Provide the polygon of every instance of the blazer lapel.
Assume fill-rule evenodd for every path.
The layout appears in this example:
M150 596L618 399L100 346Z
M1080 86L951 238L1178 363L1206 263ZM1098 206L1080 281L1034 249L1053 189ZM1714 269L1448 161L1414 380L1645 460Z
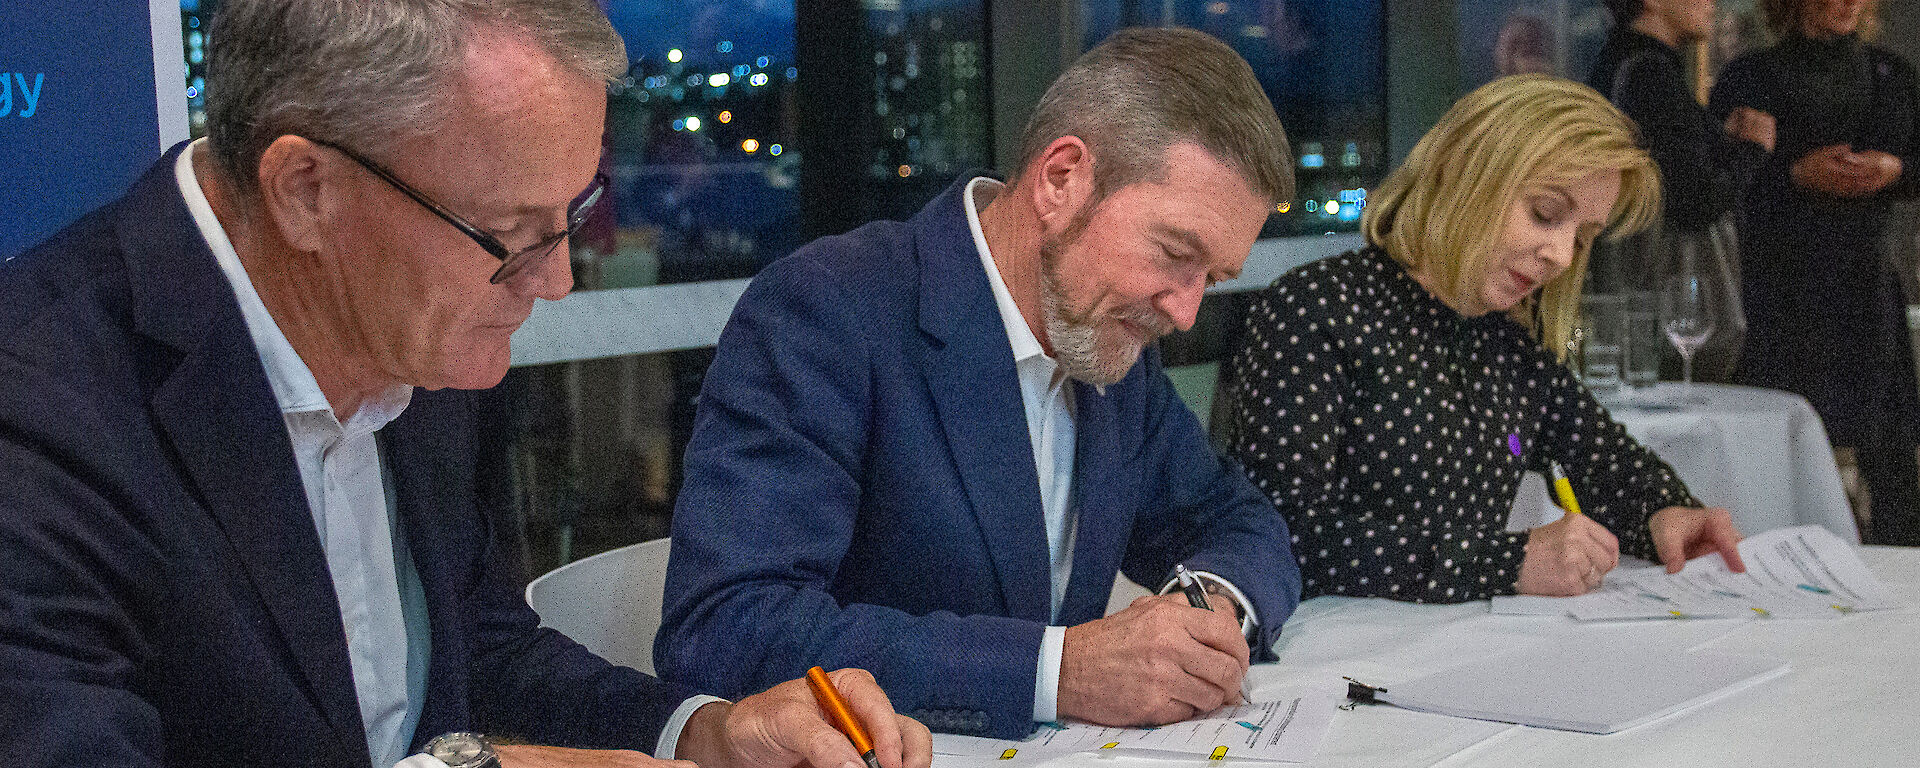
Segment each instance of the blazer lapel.
M1047 623L1050 619L1050 578L1044 520L1036 473L1012 351L966 221L961 195L970 177L966 175L913 220L921 271L921 328L933 339L921 363L956 466L998 574L1008 616Z
M472 505L473 457L477 452L464 392L415 390L407 412L379 432L382 452L393 479L397 521L423 588L431 641L426 695L415 734L416 744L444 732L470 728L466 636L459 624L472 617L460 602L471 589L472 567L484 550L484 542L475 541L485 529Z
M174 180L175 147L130 191L119 228L134 288L135 328L179 353L177 366L160 373L150 406L161 431L202 503L228 540L276 626L313 701L350 754L367 754L337 600L281 414L230 289L186 209Z
M1119 469L1125 460L1116 429L1115 402L1128 382L1108 386L1104 394L1093 386L1075 382L1075 459L1072 509L1077 519L1073 566L1061 613L1063 620L1070 624L1104 616L1118 562L1130 537L1138 478L1119 478Z

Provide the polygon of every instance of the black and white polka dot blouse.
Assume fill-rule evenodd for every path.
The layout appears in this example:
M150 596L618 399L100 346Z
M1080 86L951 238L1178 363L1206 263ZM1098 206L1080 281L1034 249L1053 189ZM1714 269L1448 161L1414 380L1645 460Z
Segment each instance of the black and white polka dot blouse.
M1504 531L1523 471L1543 471L1550 459L1565 467L1586 513L1618 536L1623 554L1653 557L1647 521L1653 512L1672 505L1697 505L1669 466L1638 444L1525 329L1501 313L1466 319L1426 291L1398 262L1375 248L1307 264L1279 278L1252 303L1242 347L1228 365L1229 445L1248 473L1287 519L1306 597L1327 594L1386 597L1419 602L1457 602L1513 593L1527 534Z

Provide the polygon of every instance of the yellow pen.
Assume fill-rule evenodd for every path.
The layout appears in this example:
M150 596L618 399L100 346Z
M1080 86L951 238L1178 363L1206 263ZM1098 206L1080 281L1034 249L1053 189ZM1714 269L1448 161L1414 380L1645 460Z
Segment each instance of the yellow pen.
M1550 462L1550 470L1552 483L1558 503L1566 512L1570 516L1583 514L1574 495L1571 484L1560 465L1556 462Z

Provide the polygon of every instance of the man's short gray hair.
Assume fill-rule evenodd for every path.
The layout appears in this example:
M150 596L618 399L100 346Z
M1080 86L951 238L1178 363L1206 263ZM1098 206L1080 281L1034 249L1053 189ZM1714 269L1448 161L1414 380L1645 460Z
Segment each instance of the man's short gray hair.
M473 33L492 29L522 36L567 69L586 77L611 83L624 77L629 64L620 38L594 0L225 0L210 28L207 100L209 144L217 164L247 196L256 191L258 162L267 147L281 135L296 134L349 144L378 156L395 143L432 132L458 80Z
M1075 61L1045 92L1023 132L1019 165L1009 172L1018 177L1057 138L1076 135L1090 147L1094 156L1095 202L1131 183L1165 178L1165 150L1182 141L1197 144L1219 161L1235 170L1253 191L1275 204L1293 197L1293 177L1289 148L1283 127L1250 66L1228 46L1205 33L1179 28L1133 28L1120 30Z

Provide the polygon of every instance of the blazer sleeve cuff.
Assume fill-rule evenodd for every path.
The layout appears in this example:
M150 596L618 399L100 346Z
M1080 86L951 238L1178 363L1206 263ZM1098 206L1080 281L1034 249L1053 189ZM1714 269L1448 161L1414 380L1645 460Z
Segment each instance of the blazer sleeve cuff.
M1257 610L1251 600L1237 587L1231 581L1209 571L1194 570L1193 575L1208 584L1221 587L1233 598L1243 611L1240 622L1242 633L1250 642L1257 636L1260 625ZM1177 587L1177 579L1170 579L1159 589L1158 594L1169 594Z

